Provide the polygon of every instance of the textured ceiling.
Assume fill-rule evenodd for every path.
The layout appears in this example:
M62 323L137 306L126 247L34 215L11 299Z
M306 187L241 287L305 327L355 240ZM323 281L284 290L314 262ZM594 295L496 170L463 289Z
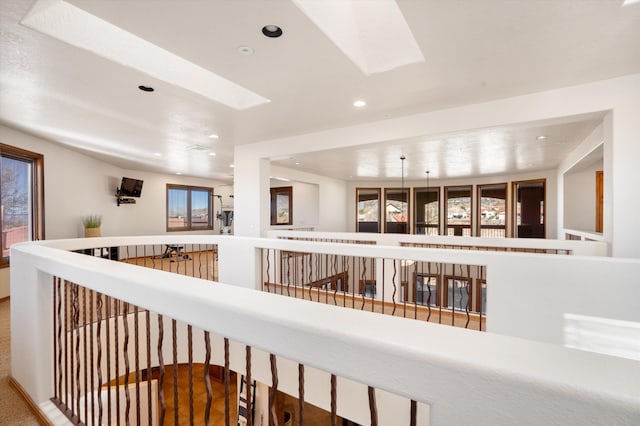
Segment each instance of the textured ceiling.
M270 99L270 103L240 111L35 31L19 24L34 2L21 0L0 1L0 121L124 167L230 180L235 145L539 91L640 72L640 4L620 8L622 1L598 0L590 1L558 0L553 2L500 0L460 1L397 0L401 10L426 60L367 77L289 0L199 1L102 1L70 0L72 4L178 56ZM398 174L392 165L402 150L412 162L412 173L444 163L452 165L436 171L441 175L506 173L539 167L538 158L556 158L561 150L552 143L532 145L529 138L539 131L534 123L529 133L519 128L469 132L460 135L428 136L412 149L401 140L396 147L364 147L350 151L350 176L387 178ZM593 122L557 128L565 145L570 144ZM259 30L266 24L278 24L285 30L280 39L266 39ZM250 56L238 54L238 46L250 46L255 52ZM155 93L143 93L136 88L141 84L154 86ZM362 98L368 102L365 108L355 109L352 101ZM338 176L336 170L324 169L315 172ZM352 170L355 158L365 171ZM464 159L464 166L454 164L457 157ZM216 140L207 137L213 132L221 137ZM417 157L430 159L418 165Z

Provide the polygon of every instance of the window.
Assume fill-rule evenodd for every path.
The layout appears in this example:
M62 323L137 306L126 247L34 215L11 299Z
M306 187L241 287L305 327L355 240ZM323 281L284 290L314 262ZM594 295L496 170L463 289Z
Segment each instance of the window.
M44 239L44 199L43 190L44 186L43 165L44 159L43 155L24 150L0 143L0 187L1 209L0 219L2 234L2 254L0 266L8 266L11 245L19 242Z
M291 186L287 187L271 188L271 225L292 225L292 198L293 188Z
M446 277L446 281L448 289L444 296L446 299L444 305L453 310L471 310L469 305L470 297L470 284L468 279L463 277Z
M376 233L380 232L380 206L381 192L380 188L356 188L356 198L357 202L356 209L356 232L372 232Z
M399 188L385 188L385 233L409 233L408 219L409 211L409 191L407 188L403 189Z
M516 182L513 183L514 193L514 200L515 226L514 233L516 238L545 238L544 212L545 190L546 179Z
M445 187L446 225L446 235L465 236L471 236L472 211L471 198L472 189L471 186L461 186L457 187Z
M500 184L478 185L478 226L479 230L478 235L481 237L506 237L507 201L506 203L507 193L507 183Z
M440 294L438 280L439 282L438 276L421 273L415 275L415 303L419 305L430 306L440 306L439 299Z
M212 206L213 188L187 186L181 185L167 184L167 231L180 231L209 230L213 230Z
M415 207L415 225L414 229L416 234L431 235L439 235L439 229L440 225L439 216L439 197L440 187L431 187L429 188L415 188L414 193Z

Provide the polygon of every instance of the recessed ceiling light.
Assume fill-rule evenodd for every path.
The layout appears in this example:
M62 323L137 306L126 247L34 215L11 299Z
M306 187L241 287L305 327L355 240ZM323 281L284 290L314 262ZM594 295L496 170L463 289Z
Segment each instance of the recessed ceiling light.
M235 167L234 164L230 164L229 166L230 168L234 168Z
M210 156L214 156L217 154L214 152L209 152L208 155Z
M536 140L542 141L540 140L545 140L546 138L546 136L542 135L538 136L537 135Z
M283 33L282 29L279 27L275 25L265 25L262 29L262 33L267 37L272 38L276 38L280 37Z
M209 138L216 139L220 138L219 137L219 135L217 134L211 134L210 133Z
M154 88L149 86L139 85L138 88L142 91L149 92L153 92L154 90Z
M154 156L161 157L162 155L161 153L157 152L153 154Z
M366 102L363 100L356 100L353 104L354 107L360 108L366 106Z
M182 175L182 172L176 172L176 175Z
M296 162L295 165L301 165L301 163L300 162Z
M254 53L254 49L248 46L239 46L237 49L238 52L243 55L251 55Z

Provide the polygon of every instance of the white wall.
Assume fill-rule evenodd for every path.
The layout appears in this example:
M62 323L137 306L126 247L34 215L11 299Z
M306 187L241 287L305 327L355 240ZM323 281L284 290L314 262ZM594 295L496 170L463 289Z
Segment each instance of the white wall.
M613 198L612 194L613 186L608 177L612 174L612 163L611 148L613 144L611 135L604 137L612 131L607 129L611 121L611 113L608 113L602 124L596 127L561 163L558 167L558 235L563 236L565 228L595 232L595 170L601 170L605 172L603 236L605 241L610 241L613 225ZM602 149L603 159L591 165L583 167L582 164L590 159L594 152ZM586 177L587 169L590 173L590 177ZM574 176L585 172L584 176Z
M304 225L313 224L316 231L328 231L343 232L347 231L347 183L341 180L292 169L271 165L270 167L271 175L290 179L295 191L299 189L304 192L302 200L295 200L299 196L294 194L294 225ZM307 222L302 224L295 218L299 210L302 214L302 218ZM281 182L277 186L291 186ZM306 185L295 185L297 183L305 183Z
M564 175L564 224L565 228L586 231L595 232L596 224L596 171L603 169L602 161L599 161L587 167L579 172L573 173L568 173Z
M293 181L289 182L284 182L272 179L271 182L271 188L292 187L292 210L291 214L292 221L292 225L297 226L315 226L319 221L318 217L319 205L319 189L317 184L311 184Z
M223 193L228 201L228 195L234 190L227 184L210 180L123 169L68 149L44 139L4 126L0 124L0 140L6 144L36 152L44 155L45 203L45 239L75 238L84 236L80 217L90 214L99 214L103 216L101 231L103 236L166 234L166 184L170 183L214 187L215 193ZM118 207L116 203L115 192L123 176L144 180L141 198L136 199L136 204L125 204ZM0 275L0 298L9 296L9 283L8 274L4 270ZM217 220L213 232L219 232ZM212 231L199 231L194 233L212 233Z

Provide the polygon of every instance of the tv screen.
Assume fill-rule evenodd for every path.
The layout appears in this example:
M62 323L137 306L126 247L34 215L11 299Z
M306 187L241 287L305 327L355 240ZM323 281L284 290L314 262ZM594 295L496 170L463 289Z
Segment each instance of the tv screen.
M136 197L140 197L143 183L143 181L141 180L124 177L123 176L119 192L119 195L124 196Z

